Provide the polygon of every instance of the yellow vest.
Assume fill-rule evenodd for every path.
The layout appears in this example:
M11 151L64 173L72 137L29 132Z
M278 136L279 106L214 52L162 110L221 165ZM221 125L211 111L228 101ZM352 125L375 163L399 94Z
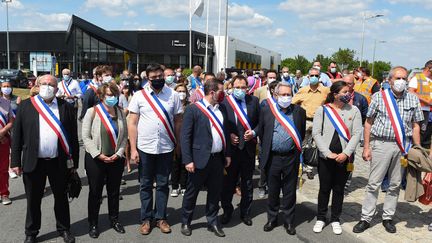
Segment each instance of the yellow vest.
M373 86L376 84L377 80L369 77L369 78L363 81L356 81L355 83L354 90L359 93L363 95L367 100L370 105L371 100L372 90Z
M419 97L420 98L428 101L428 103L422 102L421 100L421 106L423 107L427 107L431 105L432 98L431 100L431 98L432 82L428 82L428 81L423 73L420 73L416 74L417 83L417 87L416 91ZM432 106L431 109L432 111Z

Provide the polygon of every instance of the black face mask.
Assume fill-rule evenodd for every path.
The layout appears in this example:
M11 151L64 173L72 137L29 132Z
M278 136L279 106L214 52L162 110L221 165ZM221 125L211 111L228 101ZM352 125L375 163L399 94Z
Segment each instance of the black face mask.
M162 89L165 83L165 81L162 77L162 79L156 79L151 81L151 85L154 89L158 90Z

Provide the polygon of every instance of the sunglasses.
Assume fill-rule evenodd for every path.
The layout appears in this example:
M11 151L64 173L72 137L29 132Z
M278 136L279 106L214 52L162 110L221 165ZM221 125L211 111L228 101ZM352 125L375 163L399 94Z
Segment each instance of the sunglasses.
M320 77L320 75L310 75L310 77Z

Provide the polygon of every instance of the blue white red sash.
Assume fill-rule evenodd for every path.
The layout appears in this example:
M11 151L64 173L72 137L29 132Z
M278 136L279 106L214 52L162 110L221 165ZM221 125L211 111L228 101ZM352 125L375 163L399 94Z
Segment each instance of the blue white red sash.
M7 117L1 112L0 113L0 128L3 128L7 125L8 121Z
M96 84L92 81L91 80L88 86L89 87L96 93L97 93L97 88L98 88Z
M144 97L163 124L173 144L176 144L176 140L174 130L174 128L172 124L168 113L164 106L162 104L157 97L153 92L151 93L145 90L147 89L145 88L141 90L141 91Z
M248 94L252 94L255 90L261 87L261 79L258 78L258 79L254 77L254 83L250 90L249 90Z
M245 130L245 131L250 130L251 130L250 120L249 118L243 109L241 105L237 101L234 97L233 95L229 95L228 97L227 95L227 100L230 105L232 108L237 118L240 122Z
M195 80L196 84L195 92L198 94L198 100L203 98L205 95L204 91L204 87L201 82L200 82L198 78L191 77Z
M68 85L67 85L65 80L61 82L62 87L64 92L67 96L72 96L72 94L69 88L68 89Z
M406 138L405 131L402 119L395 99L391 91L391 89L387 89L381 91L383 98L384 104L390 120L391 122L392 127L394 131L397 144L399 148L403 155L405 155L408 153L408 149L410 149L405 146L406 144Z
M348 143L351 138L351 136L348 128L338 113L334 108L327 104L323 106L324 111L329 119L333 125L338 134Z
M105 128L109 136L110 140L111 143L114 149L117 147L118 134L118 130L114 122L109 114L103 105L103 104L100 103L94 107L96 112L99 116L101 120L101 121Z
M204 114L209 119L213 126L216 130L222 141L224 149L225 147L226 149L226 141L224 133L224 129L223 125L216 115L215 116L214 112L207 108L204 103L202 99L201 100L195 103L195 104Z
M43 100L39 95L30 98L33 105L38 112L51 128L56 134L58 137L61 145L64 151L70 160L71 158L72 160L72 154L66 131L61 122L55 115L53 112Z
M302 150L302 144L301 137L299 132L295 126L294 122L284 113L280 110L279 106L271 96L267 97L267 102L271 110L271 111L275 117L282 126L288 133L292 138L297 148L301 153Z

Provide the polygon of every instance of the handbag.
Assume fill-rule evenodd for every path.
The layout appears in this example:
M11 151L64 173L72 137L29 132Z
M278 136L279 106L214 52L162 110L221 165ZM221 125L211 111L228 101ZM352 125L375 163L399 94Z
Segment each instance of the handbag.
M319 160L319 151L314 140L312 136L310 136L303 146L303 158L304 164L309 166L316 167L318 166ZM324 108L323 111L323 116L322 123L321 136L323 135L324 115Z
M71 173L68 179L67 184L66 192L67 192L69 198L73 199L74 198L78 198L80 194L82 188L82 184L79 176L77 172L72 172L74 173Z
M430 172L426 174L422 182L423 188L424 186L424 191L425 193L421 196L419 197L418 201L423 204L426 205L428 205L432 203L432 172Z

